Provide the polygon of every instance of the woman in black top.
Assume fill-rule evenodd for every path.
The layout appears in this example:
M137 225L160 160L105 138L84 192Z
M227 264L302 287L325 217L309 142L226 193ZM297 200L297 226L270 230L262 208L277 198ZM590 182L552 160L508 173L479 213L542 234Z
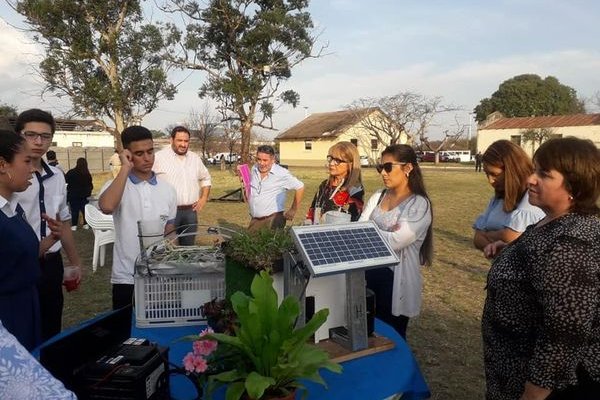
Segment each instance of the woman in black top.
M360 158L356 146L350 142L343 141L335 144L328 150L327 163L329 177L320 184L306 216L306 224L318 224L324 222L326 212L337 211L350 214L350 220L355 222L359 219L363 206L364 189L362 183L360 165Z
M529 202L546 212L546 217L534 225L529 226L519 238L509 244L498 242L491 243L483 250L486 255L496 257L489 272L487 282L487 295L482 320L482 328L487 389L486 398L491 400L598 399L600 394L600 210L597 205L600 194L600 151L591 141L572 138L550 140L542 144L534 156L534 172L528 180Z
M92 177L88 169L88 165L85 158L78 158L75 167L66 173L65 178L67 185L67 201L70 207L72 222L72 230L76 230L78 224L80 212L83 216L84 228L88 228L85 219L85 206L88 202L87 198L91 195L93 188Z

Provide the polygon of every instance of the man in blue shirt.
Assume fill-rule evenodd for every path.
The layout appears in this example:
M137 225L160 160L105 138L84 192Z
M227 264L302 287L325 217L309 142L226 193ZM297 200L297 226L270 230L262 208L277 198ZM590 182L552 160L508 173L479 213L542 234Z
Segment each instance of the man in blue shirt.
M253 232L263 228L276 229L284 228L287 220L293 220L304 193L304 184L284 168L275 163L275 152L272 146L262 145L257 148L256 162L251 171L251 187L249 199L250 214L252 218L248 229ZM295 190L294 200L289 210L284 213L287 190Z

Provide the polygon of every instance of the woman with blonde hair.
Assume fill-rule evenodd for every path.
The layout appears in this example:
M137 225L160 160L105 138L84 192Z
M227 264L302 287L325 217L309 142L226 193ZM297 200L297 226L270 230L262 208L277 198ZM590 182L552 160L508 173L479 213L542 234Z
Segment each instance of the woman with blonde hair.
M533 166L529 157L521 147L507 140L498 140L490 145L482 157L483 168L489 183L494 189L495 193L490 201L486 210L476 220L473 226L475 231L473 241L476 248L483 251L486 245L498 240L509 242L517 238L527 227L543 218L545 214L542 210L529 203L527 191L527 180L533 171Z
M336 211L349 214L349 221L357 221L362 211L363 205L364 189L362 183L360 164L360 158L357 147L350 142L343 141L335 144L328 150L327 163L329 177L320 184L309 209L306 218L306 224L318 224L324 222L326 212Z

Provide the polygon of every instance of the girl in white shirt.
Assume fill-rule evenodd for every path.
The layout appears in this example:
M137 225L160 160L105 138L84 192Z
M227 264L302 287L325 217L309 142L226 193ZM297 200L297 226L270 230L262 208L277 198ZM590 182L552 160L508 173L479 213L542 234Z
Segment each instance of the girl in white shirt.
M409 318L417 316L420 311L422 286L421 265L431 265L433 252L432 239L432 213L431 204L424 185L422 174L413 149L406 145L391 145L382 152L382 163L376 166L377 171L381 174L385 189L377 191L369 200L361 216L360 221L372 220L378 225L390 245L396 252L400 260L399 264L391 268L377 268L366 271L367 287L375 292L376 300L376 316L393 327L404 339Z

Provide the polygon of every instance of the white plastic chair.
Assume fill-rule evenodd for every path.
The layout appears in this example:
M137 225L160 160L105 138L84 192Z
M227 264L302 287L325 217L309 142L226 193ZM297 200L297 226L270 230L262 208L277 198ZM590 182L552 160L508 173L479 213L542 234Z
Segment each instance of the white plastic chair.
M115 242L115 232L114 223L112 215L108 215L103 213L92 204L85 204L85 215L87 224L92 228L94 235L94 245L92 265L93 272L96 272L99 260L100 266L104 266L105 262L106 245Z

